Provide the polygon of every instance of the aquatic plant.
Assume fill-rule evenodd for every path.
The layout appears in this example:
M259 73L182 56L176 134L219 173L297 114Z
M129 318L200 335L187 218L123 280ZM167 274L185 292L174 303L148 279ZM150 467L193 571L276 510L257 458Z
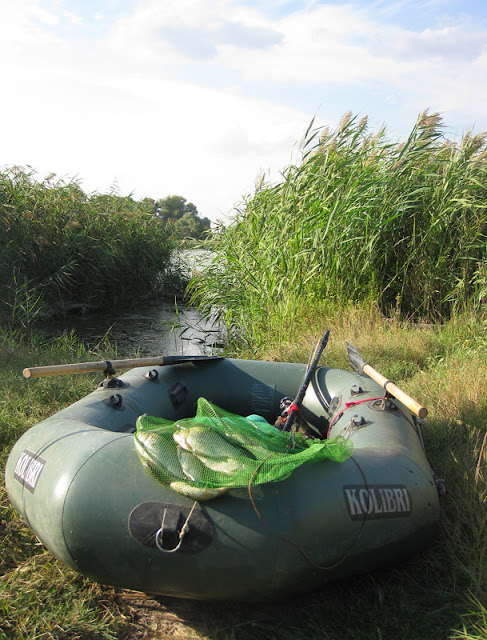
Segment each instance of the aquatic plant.
M52 176L38 182L35 172L13 167L0 173L0 297L7 307L11 319L18 319L21 311L25 324L27 308L23 302L28 299L34 316L53 307L63 310L69 301L88 306L101 307L129 300L140 295L155 295L162 293L170 280L181 280L173 272L171 261L173 246L166 226L141 202L114 194L86 194L75 181L54 181Z
M419 117L406 141L400 144L390 140L384 127L374 134L368 132L367 118L359 120L348 112L334 131L310 125L304 137L301 163L285 167L279 184L262 183L234 214L231 224L217 228L212 248L218 255L214 263L193 285L194 298L205 309L217 309L230 326L237 326L253 334L269 322L277 323L283 331L292 322L297 308L326 303L371 300L386 314L397 313L410 317L444 318L461 309L482 309L487 293L486 269L487 263L487 156L486 135L467 132L458 143L447 140L440 116L424 111Z

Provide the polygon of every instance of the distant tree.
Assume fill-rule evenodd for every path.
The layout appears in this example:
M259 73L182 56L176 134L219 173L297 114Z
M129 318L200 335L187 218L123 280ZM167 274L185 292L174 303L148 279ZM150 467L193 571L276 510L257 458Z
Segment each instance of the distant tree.
M155 212L158 218L172 226L175 234L179 237L191 237L199 240L203 236L204 232L209 230L211 226L211 221L207 218L200 218L196 206L192 203L187 201L184 197L177 195L172 195L154 202Z
M184 197L176 195L173 195L157 201L158 208L157 215L167 221L173 220L173 221L181 219L186 213L190 213L197 217L198 213L196 206L192 203L188 203Z

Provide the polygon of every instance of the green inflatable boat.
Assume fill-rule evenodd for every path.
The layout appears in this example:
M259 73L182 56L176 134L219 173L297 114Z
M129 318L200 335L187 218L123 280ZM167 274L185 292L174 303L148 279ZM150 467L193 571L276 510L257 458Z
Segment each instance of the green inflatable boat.
M371 379L364 362L353 372L318 366L313 372L301 405L284 408L284 416L295 410L298 420L289 431L275 429L274 424L283 411L283 398L295 398L306 375L306 365L217 358L190 359L185 363L133 368L119 377L108 377L102 385L86 397L29 429L14 446L6 466L6 486L11 502L43 544L69 567L100 583L157 594L200 599L254 601L271 600L318 588L327 582L395 563L423 549L435 534L440 513L436 479L427 460L420 435L419 420L399 393L390 396L391 381ZM213 409L223 431L210 431L211 452L202 437L207 431ZM206 414L194 416L204 404ZM234 421L242 430L232 430Z

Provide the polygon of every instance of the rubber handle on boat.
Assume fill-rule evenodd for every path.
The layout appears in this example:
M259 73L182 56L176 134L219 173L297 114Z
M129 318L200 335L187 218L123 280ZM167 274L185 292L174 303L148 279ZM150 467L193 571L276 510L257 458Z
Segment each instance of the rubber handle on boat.
M222 358L222 356L158 356L156 357L151 357L116 360L108 360L91 362L79 363L52 365L28 368L23 369L23 376L26 378L55 376L69 374L83 373L100 371L105 372L112 372L118 369L126 369L149 366L160 366L176 364L180 364L188 362L199 362L209 360L213 360Z
M425 419L428 413L428 409L420 404L394 383L381 374L368 364L365 364L363 368L363 372L382 386L389 393L403 404L421 419Z

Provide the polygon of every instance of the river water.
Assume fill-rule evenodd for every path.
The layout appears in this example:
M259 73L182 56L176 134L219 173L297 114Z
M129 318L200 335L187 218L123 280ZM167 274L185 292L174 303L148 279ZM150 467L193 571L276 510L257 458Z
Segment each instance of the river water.
M109 313L88 313L84 315L71 315L51 323L46 332L52 335L58 334L64 330L73 331L92 349L107 341L117 345L117 357L122 358L138 356L181 355L209 355L218 353L221 349L221 335L213 321L205 319L194 307L181 306L163 301L143 301L135 308ZM201 269L211 256L207 251L186 251L181 256L190 271Z
M120 311L109 314L91 313L81 316L74 316L58 321L50 327L49 332L55 334L62 330L73 331L92 349L107 341L117 345L117 357L173 355L207 355L218 352L221 347L218 330L213 323L203 318L196 309L189 307L177 307L165 302L146 302L136 309Z

